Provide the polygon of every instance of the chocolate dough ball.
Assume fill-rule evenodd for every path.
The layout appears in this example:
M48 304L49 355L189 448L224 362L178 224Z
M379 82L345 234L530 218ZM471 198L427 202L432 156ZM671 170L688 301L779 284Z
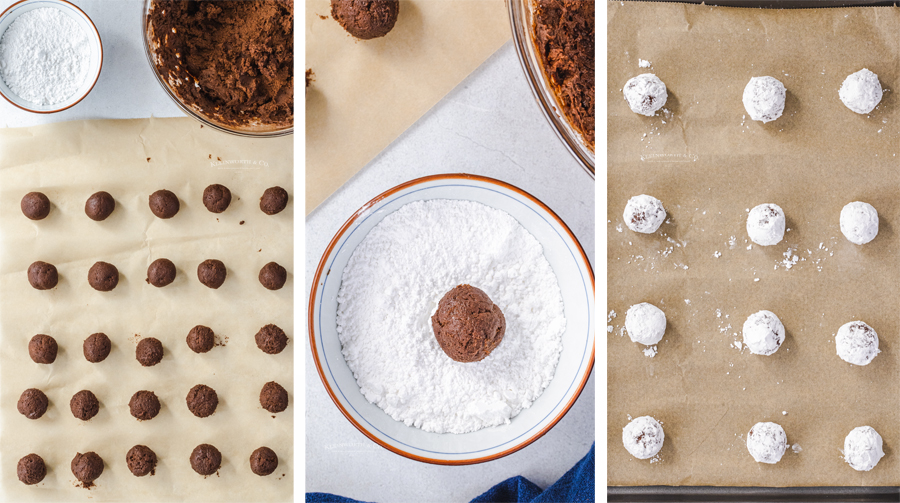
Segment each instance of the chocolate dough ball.
M278 458L275 452L271 449L267 447L261 447L252 452L250 459L251 470L256 474L260 476L266 476L271 474L277 469L278 463Z
M266 410L272 413L278 413L284 411L288 405L288 392L279 384L273 381L265 384L262 388L260 394L260 405Z
M119 279L119 274L117 269L114 265L101 261L94 264L90 269L88 273L88 281L91 287L98 291L105 292L111 291L117 286Z
M176 195L170 191L162 189L155 192L149 196L149 207L153 214L159 218L164 219L168 219L174 217L178 212L180 208L180 204Z
M150 448L144 445L135 445L126 453L126 460L128 468L135 476L140 477L148 475L155 475L155 469L157 462L157 456Z
M32 220L42 220L48 216L51 208L50 202L46 195L40 192L30 192L23 197L20 204L21 210L26 217Z
M17 411L29 419L37 419L43 416L48 407L49 402L47 396L39 389L31 388L25 390L21 395L17 403Z
M54 338L48 335L39 334L32 337L28 345L29 355L34 362L40 364L50 364L54 362L58 353L58 345Z
M192 452L190 458L191 466L198 474L206 476L214 474L219 468L221 464L221 454L217 448L209 444L199 444Z
M20 481L27 485L33 485L42 481L46 475L46 467L43 459L37 454L31 453L19 460L17 466L17 476Z
M88 217L95 221L102 221L111 215L115 208L115 201L111 195L103 190L90 196L85 204L85 212Z
M266 189L260 201L260 208L266 215L274 215L284 210L288 201L288 194L286 190L277 186Z
M285 268L274 262L269 262L261 268L258 277L261 284L266 288L270 290L278 290L282 288L286 282L287 274Z
M99 411L99 402L95 395L90 390L82 390L75 394L70 401L70 409L75 418L86 421L94 417Z
M186 400L188 409L197 417L204 418L213 414L218 406L218 399L216 391L210 387L202 384L198 384L192 388L187 395Z
M232 196L230 190L225 186L218 184L207 186L203 193L203 204L211 213L221 213L225 211L230 204Z
M208 259L199 264L197 271L200 282L206 286L213 289L218 289L225 281L227 273L224 263L219 260L213 259Z
M85 487L90 487L93 481L100 477L104 468L104 464L102 458L94 452L88 452L84 454L77 453L71 463L71 470L74 476L80 481L85 484Z
M477 362L488 356L500 343L505 333L506 324L504 314L491 300L485 292L469 285L463 284L454 288L444 295L440 301L436 313L431 317L433 331L438 342L445 354L453 360L461 362Z
M28 279L32 287L38 290L48 290L57 286L58 282L58 273L55 265L40 261L36 261L29 266L27 273Z
M284 350L288 340L284 330L273 324L267 324L260 329L255 336L256 343L260 350L268 354L277 354Z
M350 34L358 39L367 40L382 37L389 33L395 24L399 13L399 0L331 0L331 9L332 17Z
M191 329L186 339L187 341L187 345L196 353L204 353L209 351L215 346L215 336L213 330L208 327L199 324Z
M176 268L173 262L165 258L159 258L151 263L148 269L146 282L157 287L163 287L172 283L176 276Z
M161 405L158 398L153 391L142 390L135 393L131 398L129 402L130 414L137 419L142 421L152 419L157 416L160 411Z
M83 343L83 353L86 360L92 363L99 363L106 359L110 353L111 349L111 342L107 335L103 333L96 333L89 336Z
M137 345L136 350L136 359L141 365L147 367L156 365L162 360L164 353L163 347L160 341L155 338L150 337L141 340Z

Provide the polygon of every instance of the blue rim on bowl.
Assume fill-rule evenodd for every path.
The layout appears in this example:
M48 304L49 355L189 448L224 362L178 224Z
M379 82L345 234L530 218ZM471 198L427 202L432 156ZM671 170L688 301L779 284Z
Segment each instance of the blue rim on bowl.
M576 237L560 218L542 202L523 190L499 180L468 174L443 174L416 179L397 186L377 196L357 210L338 231L326 248L315 272L309 298L308 324L310 348L320 378L331 399L348 421L375 443L397 454L422 462L447 465L473 464L494 460L520 450L545 434L562 419L577 399L591 374L594 361L594 275L589 261ZM340 286L343 269L358 244L381 219L409 202L427 199L455 199L472 200L505 211L518 220L542 245L559 282L562 291L567 324L563 339L563 352L553 380L530 408L525 409L508 424L464 434L443 434L429 433L395 420L363 396L343 357L336 329L337 292Z

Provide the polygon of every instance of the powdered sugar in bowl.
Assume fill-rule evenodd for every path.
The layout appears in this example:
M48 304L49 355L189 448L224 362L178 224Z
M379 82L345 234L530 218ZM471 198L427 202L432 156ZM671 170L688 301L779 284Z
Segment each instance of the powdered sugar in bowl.
M90 18L78 7L64 0L22 0L10 6L0 16L0 95L16 107L35 113L55 113L72 107L89 94L99 77L102 66L103 50L99 33Z

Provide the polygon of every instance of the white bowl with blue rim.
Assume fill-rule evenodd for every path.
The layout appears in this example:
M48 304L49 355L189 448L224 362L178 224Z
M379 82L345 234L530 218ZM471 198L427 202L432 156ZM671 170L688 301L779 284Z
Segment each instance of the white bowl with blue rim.
M321 380L332 400L346 418L372 441L400 455L423 462L448 465L480 463L503 457L528 445L550 430L573 405L590 376L594 359L594 277L589 261L576 238L558 216L536 198L522 190L498 180L466 174L450 174L426 177L406 182L376 197L351 216L331 240L318 265L309 299L308 323L310 346ZM559 283L563 298L566 328L562 338L563 348L554 378L531 407L523 410L507 424L463 434L431 433L395 420L361 394L358 385L343 356L336 328L337 298L343 270L357 246L371 229L387 215L412 201L447 199L475 201L508 213L539 241Z

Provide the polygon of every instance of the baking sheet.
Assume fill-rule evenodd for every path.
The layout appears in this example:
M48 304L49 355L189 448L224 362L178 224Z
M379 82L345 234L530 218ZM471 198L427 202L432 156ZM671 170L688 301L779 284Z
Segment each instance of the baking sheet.
M396 138L500 47L511 35L506 7L503 0L401 0L398 19L392 31L382 38L364 41L353 38L332 18L329 0L311 0L306 2L306 67L313 71L316 79L306 91L306 210L308 214Z
M608 291L611 331L608 335L608 484L613 485L819 486L883 486L900 484L900 324L898 307L900 252L897 247L900 131L897 94L900 11L890 8L772 11L675 4L610 2L608 6ZM752 76L773 75L788 87L784 116L768 125L749 120L741 102L742 90ZM777 313L787 329L786 341L774 356L763 357L735 348L745 317L763 308ZM665 310L668 329L655 357L648 357L622 331L628 306L646 300ZM854 367L837 358L833 336L842 324L861 318L878 331L882 353L867 367ZM621 445L621 433L630 416L651 415L664 422L666 442L656 462L634 460ZM670 90L664 113L650 119L631 113L620 92L628 78L649 71L659 76ZM837 97L843 78L864 67L877 73L886 91L880 106L867 117L850 112ZM757 464L746 450L746 433L758 421L777 421L802 452L788 451L777 465ZM789 231L781 243L771 247L750 246L745 229L747 209L764 202L776 202L786 211ZM871 472L856 472L840 458L844 438L852 428L868 424L884 437L886 455ZM877 207L881 220L878 238L862 247L849 243L839 231L839 213L844 204L861 199ZM661 199L670 217L657 234L641 236L626 229L621 216L627 198L644 192ZM639 68L639 58L651 62L650 68Z
M273 380L283 385L293 399L292 343L279 355L266 355L255 346L254 335L264 324L273 323L284 329L293 342L292 303L292 203L280 214L268 217L257 208L264 188L279 185L292 192L292 138L256 140L239 138L204 128L190 118L169 119L71 122L30 128L0 130L0 380L0 481L6 501L288 501L292 497L294 460L292 450L293 404L275 417L261 408L257 399L263 383ZM76 452L96 451L105 461L104 472L91 490L76 487L69 465ZM203 419L192 416L184 403L189 388L201 382L217 390L220 402L214 415ZM219 474L204 479L190 468L189 457L195 445L213 443L224 455ZM160 457L155 476L136 478L128 470L124 455L135 444L147 444ZM28 387L41 388L51 400L47 414L38 420L27 420L15 410L19 394ZM100 259L116 265L121 275L117 288L105 294L91 289L86 280L88 267ZM43 457L48 466L48 475L38 486L26 486L15 478L17 459L33 451ZM131 417L127 404L134 391L153 390L163 403L160 415L142 423ZM36 291L28 284L25 270L36 259L56 264L61 280L52 291ZM37 332L52 335L61 347L55 364L37 365L28 357L27 342ZM148 194L163 187L177 193L182 209L170 220L156 219L148 209ZM36 223L25 218L18 207L21 197L32 189L44 192L54 205L48 218ZM69 398L80 389L91 389L102 403L99 414L86 423L75 419L68 409ZM110 192L116 200L116 211L104 222L95 222L84 216L84 201L99 189ZM201 355L194 354L184 342L189 329L198 324L210 326L225 344ZM145 283L148 264L160 256L173 260L179 273L174 283L160 290ZM100 330L111 337L114 349L105 361L92 365L82 357L82 340ZM197 281L196 266L208 257L223 260L229 272L220 289L210 290ZM200 202L204 187L219 182L232 190L232 203L223 214L210 214ZM160 364L144 369L133 357L138 339L152 336L161 340L166 354ZM264 478L249 471L250 452L266 444L280 457L277 472ZM284 289L268 292L256 280L260 267L271 260L282 264L290 273Z

